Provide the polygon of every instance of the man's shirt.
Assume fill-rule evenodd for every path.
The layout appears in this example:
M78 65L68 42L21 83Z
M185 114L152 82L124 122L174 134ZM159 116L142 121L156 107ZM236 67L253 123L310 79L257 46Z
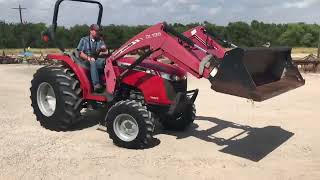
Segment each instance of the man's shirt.
M85 53L87 55L91 56L96 55L98 49L99 49L103 46L105 46L105 42L102 40L94 40L96 39L89 37L91 36L86 36L81 39L77 48L77 49L79 52L81 51Z

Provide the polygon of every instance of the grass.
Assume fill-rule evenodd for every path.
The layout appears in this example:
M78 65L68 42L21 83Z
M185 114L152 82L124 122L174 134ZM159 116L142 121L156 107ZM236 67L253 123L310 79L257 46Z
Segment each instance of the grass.
M301 53L302 54L315 54L316 56L318 49L316 48L293 48L293 54Z

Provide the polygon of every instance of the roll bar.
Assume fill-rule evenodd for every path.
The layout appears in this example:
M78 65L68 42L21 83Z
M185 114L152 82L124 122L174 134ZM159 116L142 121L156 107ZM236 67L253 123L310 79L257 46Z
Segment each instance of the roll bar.
M60 6L63 1L67 1L80 2L84 3L97 4L99 8L99 12L97 22L98 25L101 26L101 22L103 13L103 7L101 3L97 1L93 0L57 0L55 4L54 13L53 17L52 26L46 31L42 33L42 36L46 36L55 43L56 46L64 53L65 53L65 49L64 48L60 43L56 37L56 33L58 24L57 23L59 12Z
M52 26L55 33L57 26L57 21L59 12L60 4L64 1L68 1L81 2L86 3L97 4L99 7L99 13L97 23L100 27L103 13L103 7L101 3L97 1L91 0L57 0L57 2L55 4L54 14L53 19Z

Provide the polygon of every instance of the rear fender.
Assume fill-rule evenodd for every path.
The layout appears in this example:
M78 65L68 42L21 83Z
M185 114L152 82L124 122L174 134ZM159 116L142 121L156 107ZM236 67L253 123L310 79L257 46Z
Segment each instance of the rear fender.
M84 68L83 68L74 62L70 57L66 55L56 54L52 54L47 56L50 59L54 59L62 62L69 66L69 67L75 74L80 83L80 86L83 92L83 98L86 99L90 94L91 88L91 84L87 76L87 70Z

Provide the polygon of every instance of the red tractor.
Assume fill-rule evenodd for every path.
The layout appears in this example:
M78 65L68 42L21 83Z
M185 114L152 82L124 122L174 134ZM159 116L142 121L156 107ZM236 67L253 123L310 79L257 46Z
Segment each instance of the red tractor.
M159 23L147 29L131 39L120 48L114 51L110 56L106 57L104 74L101 78L104 82L105 92L98 94L93 92L93 88L90 79L88 63L79 58L78 52L67 53L59 42L56 33L59 5L65 0L57 0L55 7L53 25L44 36L55 43L63 53L59 54L50 54L47 58L59 60L60 64L43 67L36 72L32 81L31 94L32 105L35 115L42 126L56 130L66 130L76 123L81 115L80 111L90 103L94 103L107 105L108 111L105 120L108 134L116 145L127 148L146 148L154 141L152 136L155 128L155 118L159 120L165 128L176 130L183 130L194 122L196 111L194 103L198 94L198 90L187 91L187 73L199 78L207 78L215 91L250 99L260 102L303 85L305 82L297 69L292 63L290 48L236 48L226 52L203 27L196 27L182 34L177 32L165 23ZM84 0L69 0L97 4L100 9L97 25L100 25L103 11L102 5L98 1ZM142 50L143 54L136 58L127 55L138 50ZM171 63L165 63L159 59L165 56Z

